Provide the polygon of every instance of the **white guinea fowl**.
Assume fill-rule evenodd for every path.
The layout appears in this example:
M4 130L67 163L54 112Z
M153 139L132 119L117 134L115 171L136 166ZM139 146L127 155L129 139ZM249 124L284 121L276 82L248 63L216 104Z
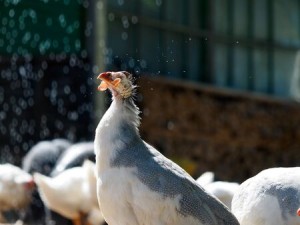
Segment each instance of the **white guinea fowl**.
M93 142L89 141L91 142L82 142L76 143L67 148L60 156L56 162L56 163L53 169L50 174L52 177L57 175L63 171L70 168L74 167L81 166L85 160L95 161L94 146Z
M82 167L76 167L65 170L55 177L51 178L37 173L34 174L34 179L38 187L38 190L45 205L52 210L73 221L73 224L81 224L82 216L86 216L88 224L98 225L104 222L101 212L98 205L96 192L96 182L94 162L85 161Z
M230 209L231 209L231 205L232 199L239 186L239 184L234 182L220 181L215 181L203 186L206 191L216 197L224 204Z
M208 172L203 173L200 177L196 179L197 183L198 183L209 193L216 197L224 204L230 209L231 209L231 205L232 199L236 191L239 186L239 184L235 182L219 181L214 181L214 173L210 171L206 171Z
M300 167L289 168L272 168L263 171L242 183L235 194L232 201L232 211L238 219L241 225L300 225L299 209L300 207Z
M189 174L176 164L165 157L154 148L141 139L139 133L138 128L140 120L138 115L139 111L133 100L135 87L132 83L132 76L127 72L106 72L98 76L102 81L98 88L101 91L108 89L112 92L113 100L109 108L102 118L96 130L95 141L95 145L97 176L98 198L104 218L109 225L202 225L206 224L213 225L234 225L239 224L236 219L222 203L214 197L207 193Z
M6 164L1 164L0 167L0 221L3 221L4 219L1 214L1 212L18 209L23 209L30 203L31 199L31 192L34 186L34 184L32 176L18 167L8 163Z

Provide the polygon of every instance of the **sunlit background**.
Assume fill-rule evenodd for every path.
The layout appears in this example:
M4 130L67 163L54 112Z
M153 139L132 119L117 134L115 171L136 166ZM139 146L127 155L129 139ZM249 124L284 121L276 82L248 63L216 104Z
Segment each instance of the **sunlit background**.
M172 82L202 85L213 90L238 90L237 94L258 95L288 103L299 97L300 73L296 58L300 43L300 2L296 0L108 0L0 0L0 26L0 136L1 162L19 163L22 156L38 141L61 137L74 142L85 140L93 140L95 128L108 103L96 90L97 84L96 77L101 71L112 70L127 70L139 77L159 79L164 78L164 82ZM169 129L177 125L172 121L167 121L165 126ZM138 98L146 108L146 98ZM164 116L163 109L157 109ZM151 83L146 87L152 90ZM151 116L148 110L143 113Z

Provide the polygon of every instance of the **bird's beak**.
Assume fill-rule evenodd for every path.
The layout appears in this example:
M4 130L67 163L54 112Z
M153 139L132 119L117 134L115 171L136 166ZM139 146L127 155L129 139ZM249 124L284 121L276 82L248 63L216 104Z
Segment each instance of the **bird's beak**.
M120 84L121 80L120 78L117 78L113 80L111 76L111 72L105 72L98 75L97 79L103 80L102 81L98 87L99 92L100 91L105 91L107 88L112 87L110 88L115 88Z

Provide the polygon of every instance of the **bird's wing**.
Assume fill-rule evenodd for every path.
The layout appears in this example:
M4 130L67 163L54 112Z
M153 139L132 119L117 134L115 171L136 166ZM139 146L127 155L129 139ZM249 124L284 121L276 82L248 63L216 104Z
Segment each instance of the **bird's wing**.
M178 199L178 203L176 209L178 215L185 217L191 216L204 224L229 224L233 225L238 223L234 217L222 203L210 195L199 185L196 182L191 176L175 163L165 157L151 146L145 143L144 147L146 147L152 156L145 161L141 161L137 165L137 172L136 174L140 181L153 191L159 193L164 199L169 198Z

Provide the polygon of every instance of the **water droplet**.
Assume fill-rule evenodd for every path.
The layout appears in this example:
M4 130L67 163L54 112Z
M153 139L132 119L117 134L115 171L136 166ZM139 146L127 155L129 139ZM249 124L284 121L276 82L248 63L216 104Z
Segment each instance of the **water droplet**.
M128 35L127 32L122 32L121 38L124 40L127 40L128 39Z
M89 1L84 1L83 3L83 7L87 9L89 6Z
M142 68L146 68L147 66L147 62L145 60L141 60L140 64Z
M5 26L7 25L8 21L9 20L5 17L3 18L2 19L2 25ZM2 28L2 30L3 30L3 29Z
M123 16L122 18L122 22L123 26L125 29L129 28L129 24L130 26L128 19L128 17L127 16Z
M46 20L46 25L48 26L52 26L53 22L52 18L48 17Z
M26 76L26 71L24 67L22 66L19 67L19 72L21 76Z
M68 114L68 118L71 120L77 120L78 118L78 114L75 110L74 112L69 112Z
M131 58L128 63L129 65L129 67L134 68L135 64L135 63L134 59Z
M167 126L168 130L173 130L175 126L174 123L175 122L169 121L168 120Z
M138 17L136 16L132 16L131 21L133 24L137 24L138 22Z
M162 4L162 0L156 0L156 4L157 6L161 6Z
M64 15L62 14L60 14L58 18L61 26L62 27L64 28L66 25L66 20Z
M10 9L9 11L9 15L10 17L14 17L15 13L14 9Z
M65 0L63 1L65 5L69 5L70 4L70 0Z
M26 32L23 37L22 39L22 43L25 44L31 39L31 33L30 32Z
M64 66L63 68L63 72L64 74L68 74L69 72L70 71L68 66Z
M108 20L111 22L115 20L115 16L114 13L109 13L108 16Z
M15 26L15 21L14 20L10 20L9 22L9 26L10 28L14 28Z
M70 86L66 85L64 88L64 92L66 95L70 94L71 91Z

